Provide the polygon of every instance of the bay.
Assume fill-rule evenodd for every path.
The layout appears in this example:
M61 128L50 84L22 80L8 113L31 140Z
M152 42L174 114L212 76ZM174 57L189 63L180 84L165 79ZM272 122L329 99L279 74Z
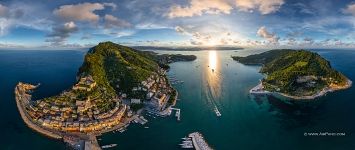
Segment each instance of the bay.
M117 149L178 149L181 138L192 132L199 131L204 135L207 141L213 148L222 150L237 149L247 150L262 149L276 150L323 149L327 150L338 149L355 149L355 138L353 134L355 130L355 122L352 116L355 114L354 87L346 90L332 93L312 101L298 101L288 100L280 97L252 96L248 93L250 88L254 87L263 76L258 71L261 66L247 66L232 60L229 56L234 55L244 56L263 51L247 49L238 51L156 51L160 53L173 53L192 54L197 56L197 60L190 62L179 62L171 64L171 69L167 75L184 81L184 84L174 85L178 91L180 100L175 107L181 108L181 121L177 121L173 115L166 118L154 118L147 116L149 122L144 126L136 124L130 125L125 133L108 133L101 136L100 145L118 143ZM81 51L20 51L2 50L0 54L0 92L1 96L0 115L2 120L0 126L3 130L0 143L3 149L67 149L62 142L50 139L39 134L26 127L19 115L16 108L13 92L16 83L20 81L32 83L41 83L41 87L33 95L38 98L54 95L71 86L75 81L75 76L78 68L82 63L85 53ZM331 62L332 66L343 73L354 82L355 76L354 64L355 50L313 50L321 55ZM345 136L303 136L309 132L336 132L345 133ZM215 106L223 116L217 117L214 111Z

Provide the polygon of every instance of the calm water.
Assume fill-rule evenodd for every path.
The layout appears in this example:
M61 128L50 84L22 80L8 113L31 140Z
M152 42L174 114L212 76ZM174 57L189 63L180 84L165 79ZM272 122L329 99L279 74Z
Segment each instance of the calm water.
M198 131L202 133L213 148L222 150L226 149L257 150L261 149L280 150L294 150L305 149L314 150L355 149L355 122L353 116L355 112L355 88L330 94L314 101L290 101L282 98L268 97L255 97L248 94L249 89L257 84L262 75L258 73L260 66L245 66L232 60L229 55L239 55L243 56L261 51L253 50L245 50L237 52L231 51L161 52L162 53L184 53L197 55L198 59L192 62L180 62L172 64L169 75L186 82L176 86L181 100L177 102L177 107L181 109L181 121L177 122L173 116L166 118L151 118L147 116L150 122L143 126L134 124L128 127L127 131L123 133L109 133L102 136L100 144L118 143L117 149L180 149L177 145L181 142L181 138L191 132ZM35 93L35 97L43 97L56 94L72 85L75 80L76 69L81 65L84 53L77 51L0 51L0 92L1 96L0 115L2 120L0 125L3 130L0 143L2 149L66 149L62 142L49 139L30 130L23 123L16 109L13 93L13 89L18 81L43 84ZM317 50L318 53L329 60L333 66L354 81L355 77L355 51L343 50ZM317 137L305 137L304 132L344 132L346 136L333 137L329 136ZM217 106L223 117L217 118L213 110ZM148 129L143 127L148 125Z

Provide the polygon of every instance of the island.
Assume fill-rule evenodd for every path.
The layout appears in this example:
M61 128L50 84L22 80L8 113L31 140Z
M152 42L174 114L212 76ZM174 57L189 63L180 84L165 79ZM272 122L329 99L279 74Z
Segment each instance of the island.
M246 56L247 57L232 56L233 59L243 64L250 65L262 65L260 72L266 75L265 78L261 79L259 85L251 89L250 92L255 94L262 93L278 93L284 96L294 99L313 99L329 92L344 89L351 87L352 83L346 76L332 68L329 62L318 54L316 53L305 50L298 50L283 49L279 50L272 50L258 54Z
M77 74L77 81L75 85L57 95L37 100L32 100L31 94L39 85L35 85L19 82L15 88L16 103L21 116L27 126L34 130L47 136L57 139L61 139L68 143L76 149L101 149L95 137L104 133L114 131L122 131L132 121L144 124L147 120L139 114L143 111L147 111L164 116L171 113L171 107L175 105L178 94L176 90L172 87L166 75L167 70L159 66L176 61L186 60L184 59L178 59L174 56L165 55L160 57L155 53L149 53L137 50L110 42L103 42L90 49L85 56L84 61ZM104 146L106 147L115 146L115 144ZM178 54L178 58L186 57Z

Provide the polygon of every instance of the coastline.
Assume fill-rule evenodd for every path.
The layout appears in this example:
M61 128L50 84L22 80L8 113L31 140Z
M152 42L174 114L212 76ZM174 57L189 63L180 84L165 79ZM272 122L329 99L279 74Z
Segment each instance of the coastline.
M30 120L27 113L24 109L25 108L24 104L24 100L29 101L30 101L32 96L26 92L37 88L38 86L29 85L28 87L22 88L18 87L23 84L20 82L15 88L15 94L16 104L19 112L22 119L28 127L46 136L56 139L62 139L63 137L63 136L47 130L39 126Z
M278 92L272 92L264 90L263 87L262 82L261 82L256 86L252 88L249 92L251 94L278 94L288 98L299 100L309 100L314 99L318 97L320 97L330 92L334 92L335 91L347 89L351 87L352 85L352 81L349 79L347 79L347 84L344 86L337 86L333 87L329 86L316 93L312 95L306 96L297 96L289 95L284 93Z
M78 146L83 148L87 147L88 149L97 150L101 150L101 147L100 147L96 138L97 134L71 133L49 129L41 126L31 120L26 110L26 103L30 102L32 97L28 92L37 88L38 86L33 85L20 82L16 85L15 90L15 98L17 107L19 112L22 119L29 128L39 133L48 137L53 138L58 140L62 140L70 145L70 146L77 147L81 141L85 141L82 143L85 145ZM101 134L106 132L100 132L100 134Z
M61 140L68 144L74 148L82 147L86 149L86 148L91 149L98 150L102 149L98 143L96 136L97 136L123 128L129 125L131 122L139 117L140 112L130 117L123 117L120 123L116 125L109 128L103 130L86 133L76 132L67 132L54 129L47 128L43 126L36 121L32 120L26 109L28 109L27 106L32 102L31 97L33 96L29 93L40 85L35 86L30 84L19 82L16 86L14 90L15 98L18 110L22 119L28 127L37 132L41 134L54 139ZM176 94L174 97L173 102L169 107L173 106L176 104L178 93L176 90Z

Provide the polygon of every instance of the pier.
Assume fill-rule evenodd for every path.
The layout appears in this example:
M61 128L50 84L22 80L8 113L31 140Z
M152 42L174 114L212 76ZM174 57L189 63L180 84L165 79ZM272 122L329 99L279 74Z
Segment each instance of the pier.
M189 136L192 140L192 142L194 146L195 150L212 150L212 149L207 143L203 137L199 132L192 132L194 133L190 133Z
M175 110L176 111L175 116L176 116L178 121L180 121L181 111L179 108L170 108L170 110Z
M251 94L269 94L271 93L263 89L263 86L261 80L260 83L256 86L252 88L249 92Z

